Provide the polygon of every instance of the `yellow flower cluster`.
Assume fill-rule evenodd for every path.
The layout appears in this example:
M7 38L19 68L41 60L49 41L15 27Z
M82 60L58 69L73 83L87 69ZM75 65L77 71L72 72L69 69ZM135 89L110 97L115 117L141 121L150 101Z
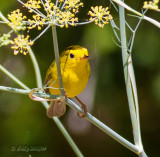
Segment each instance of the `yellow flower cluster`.
M158 4L159 2L159 0L155 0L151 1L148 1L150 2L145 1L143 7L145 9L149 9L157 11L159 10Z
M78 22L78 18L76 17L76 13L78 13L80 7L83 7L83 3L79 0L57 0L55 5L51 0L28 0L25 4L19 0L19 2L23 4L28 9L30 13L33 13L32 18L33 19L27 19L27 17L22 14L19 9L16 10L12 12L8 15L8 19L11 21L7 24L10 26L15 30L20 31L18 30L23 30L27 28L30 30L34 28L38 28L38 30L41 30L44 25L49 25L45 28L49 28L49 26L53 25L59 26L60 28L64 27L68 28L70 26L68 25L74 26L77 24L86 24L92 22L93 22L100 27L104 27L104 24L107 24L112 18L109 11L108 12L108 7L104 8L101 6L91 7L91 11L87 13L91 16L89 20L90 21L79 23ZM29 47L33 45L33 41L29 40L29 36L25 37L23 36L25 35L18 35L18 37L14 39L11 43L13 46L10 48L14 49L14 54L16 55L19 53L23 53L25 56L31 48ZM160 0L155 0L154 2L156 5L159 1ZM42 11L42 6L43 6L45 13L40 11ZM42 34L48 29L44 29L44 31L40 34ZM10 42L8 39L8 43ZM36 37L35 40L37 39Z
M39 0L29 0L27 1L29 2L25 3L25 7L35 9L37 9L41 8L40 3L41 5L41 1ZM31 9L28 11L32 12L32 10Z
M43 25L46 20L46 19L41 17L39 14L34 15L32 16L33 18L33 20L28 19L29 25L27 28L30 29L34 29L32 28L38 27L38 30L42 30L41 29Z
M44 4L45 8L45 10L47 13L47 18L49 19L53 19L53 16L55 16L55 14L59 12L59 8L56 6L55 5L55 4L50 1L52 0L46 0L46 3Z
M12 43L12 40L8 39L12 36L9 34L3 34L0 38L0 47L3 46L5 46Z
M75 13L78 12L79 8L79 7L83 7L83 3L81 2L79 1L81 0L66 0L65 3L65 9L67 10L71 10Z
M57 15L56 19L61 28L65 26L67 29L68 27L68 23L73 26L75 26L75 22L78 22L78 18L73 17L75 16L75 15L69 11L63 11L65 12L61 12L57 14L58 16Z
M108 12L108 7L104 8L101 6L97 6L95 7L91 7L91 10L93 10L88 12L91 17L89 20L92 21L94 21L96 25L98 25L100 27L104 27L104 24L107 24L110 19L111 21L112 17L112 15L111 17L109 10Z
M17 55L19 53L23 53L25 56L28 52L29 50L30 52L30 46L32 46L34 42L30 40L29 41L29 37L28 35L25 39L24 35L18 35L18 37L13 39L15 40L12 42L12 45L14 45L10 48L14 49L14 55Z
M20 13L20 10L18 9L16 10L12 12L10 12L12 13L8 15L8 19L11 21L8 23L9 26L16 30L24 30L25 29L24 25L22 21L28 17L24 16L22 15L24 14Z
M79 8L79 7L83 6L83 3L80 2L80 0L67 0L64 2L63 0L59 0L60 3L63 3L63 7L57 6L53 3L52 4L51 0L46 0L46 3L44 4L45 8L46 13L47 11L47 16L48 20L53 22L62 28L63 27L65 26L67 29L69 25L75 26L75 23L78 22L78 18L75 17L75 14L78 12Z

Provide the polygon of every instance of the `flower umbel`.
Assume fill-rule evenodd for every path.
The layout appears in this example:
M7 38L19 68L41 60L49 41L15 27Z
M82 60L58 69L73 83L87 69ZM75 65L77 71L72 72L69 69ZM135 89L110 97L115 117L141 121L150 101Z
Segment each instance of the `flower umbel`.
M59 0L60 4L63 3L62 5L56 6L53 2L52 4L51 0L46 0L46 3L44 4L45 8L45 10L47 13L47 17L50 22L54 22L55 25L56 23L56 25L61 27L61 28L65 26L67 29L69 25L74 26L78 22L78 18L76 17L75 16L76 13L78 13L79 7L84 5L79 1L81 0L70 0L62 1L64 0Z
M12 40L8 39L11 37L10 33L6 34L2 34L4 35L0 37L0 47L5 46L12 43Z
M19 52L24 54L25 55L29 52L31 48L29 47L32 46L34 42L30 40L29 41L29 36L28 34L26 38L25 39L24 35L18 35L18 37L13 39L15 40L12 42L12 45L14 45L10 48L14 49L14 55L17 55Z
M159 0L154 0L152 1L148 1L150 2L145 1L143 7L145 9L149 9L157 11L160 11L159 7L158 6Z
M13 30L11 32L0 37L0 46L11 44L12 44L12 49L14 50L14 54L17 55L18 53L22 53L26 55L35 41L43 35L51 26L55 25L62 28L64 27L68 28L69 26L73 26L87 24L93 22L100 27L104 27L105 24L109 23L109 22L112 18L109 11L108 12L108 7L104 8L100 6L91 7L91 11L87 12L91 16L89 20L84 22L78 22L78 17L76 17L76 15L79 11L79 7L83 7L83 3L79 0L56 0L55 4L50 0L25 0L28 2L24 3L22 2L24 1L18 0L21 4L29 10L29 13L32 13L32 19L27 19L27 17L22 14L18 8L17 10L10 12L12 13L8 15L9 22L4 22L7 23ZM16 34L20 34L19 30L20 31L24 31L26 28L29 30L36 28L43 31L37 36L37 37L33 39L33 41L29 40L29 36L19 35L13 41L9 39L12 32L16 32ZM154 3L157 4L159 3L159 0L155 0ZM43 26L47 27L42 30L42 28Z
M36 27L38 27L38 30L42 30L41 29L43 25L46 20L47 19L43 18L38 14L32 16L33 18L33 20L28 19L29 24L28 29L32 29Z
M8 14L8 18L11 22L8 23L9 26L16 30L24 30L26 28L23 23L23 20L27 18L26 16L23 16L22 12L21 14L19 9L18 9L12 12L10 13L12 14Z
M91 7L92 11L90 11L87 13L91 16L89 20L92 21L92 20L96 22L94 23L100 27L104 27L104 24L107 24L110 19L111 21L112 17L112 15L111 17L109 10L108 12L108 7L104 8L101 6L97 6L95 7Z
M25 3L25 7L32 8L29 10L31 12L33 11L31 9L40 9L41 8L40 3L41 5L41 1L39 0L29 0L27 1L29 2Z
M79 7L83 7L83 3L81 2L79 1L81 0L66 0L65 3L65 9L68 10L66 9L71 10L74 12L78 12L79 8Z
M60 12L56 18L57 21L61 28L65 26L67 28L68 28L68 24L71 24L69 25L75 26L75 22L78 22L78 18L73 17L75 16L75 15L69 11L64 11L66 12Z

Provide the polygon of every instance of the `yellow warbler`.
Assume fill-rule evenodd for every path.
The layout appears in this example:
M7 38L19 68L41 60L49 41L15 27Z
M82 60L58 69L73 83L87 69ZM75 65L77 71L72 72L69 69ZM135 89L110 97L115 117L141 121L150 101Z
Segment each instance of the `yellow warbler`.
M64 90L67 96L67 97L72 98L76 96L82 92L86 86L90 75L90 68L88 60L88 53L87 49L78 45L74 45L67 48L61 53L60 58L60 62L61 72ZM46 91L47 92L54 95L58 95L60 94L59 85L56 62L54 60L47 72L45 80L45 86L48 87ZM50 117L56 116L60 117L64 114L66 109L66 105L64 101L52 101L48 110L47 111L47 115ZM82 107L86 106L76 97L78 101L82 104ZM86 112L86 110L84 107L84 112Z

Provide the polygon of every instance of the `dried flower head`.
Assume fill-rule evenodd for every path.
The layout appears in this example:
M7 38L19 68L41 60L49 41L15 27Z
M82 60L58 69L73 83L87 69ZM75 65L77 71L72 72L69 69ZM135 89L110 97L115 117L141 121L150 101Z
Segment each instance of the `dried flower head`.
M104 24L107 24L110 19L111 21L112 17L112 15L111 17L109 10L108 12L108 7L104 8L101 6L97 6L95 7L91 7L91 10L93 10L88 12L90 16L91 16L89 20L92 21L92 20L96 22L94 23L100 27L104 27Z

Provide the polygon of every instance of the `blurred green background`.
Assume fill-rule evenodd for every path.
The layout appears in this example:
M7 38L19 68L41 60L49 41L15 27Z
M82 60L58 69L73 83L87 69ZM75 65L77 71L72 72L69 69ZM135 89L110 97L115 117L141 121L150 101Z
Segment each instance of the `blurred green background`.
M61 29L57 28L59 46L60 52L68 46L78 44L87 48L92 58L90 62L91 66L91 78L85 94L80 96L86 104L90 104L89 111L96 117L125 138L133 143L132 129L129 112L124 81L121 51L119 47L114 43L117 41L109 24L102 29L92 24L82 26L65 28ZM57 127L52 120L47 118L44 107L40 103L31 101L28 96L4 92L0 91L0 156L12 156L23 157L31 155L33 157L51 157L76 156ZM160 130L160 41L160 30L155 26L145 21L143 21L138 29L135 40L132 54L139 98L140 109L141 127L142 139L146 153L150 156L155 157L159 156ZM88 157L105 156L127 156L134 157L136 155L118 143L93 125L84 120L79 120L75 112L68 108L65 115L60 119L69 132L84 155ZM22 81L30 88L36 87L35 77L33 67L29 55L25 56L21 55L14 56L10 47L2 47L0 50L0 63ZM47 70L54 58L51 30L50 30L37 41L33 47L36 56L40 67L43 81ZM108 1L88 1L84 0L84 8L80 9L80 20L85 21L88 17L86 16L90 6L100 5L107 6L111 6L111 12L116 23L118 25L119 21L118 16ZM15 0L0 0L0 9L5 15L18 8L24 10L24 14L27 14L26 10ZM0 85L21 88L16 84L0 71ZM12 147L21 148L26 146L31 147L39 147L44 148L44 151L34 151L26 152L18 150L12 151ZM143 1L126 1L126 3L141 12ZM134 28L138 20L127 15L127 22ZM160 20L160 14L153 11L148 11L147 15L155 19ZM0 23L0 34L7 32L9 28ZM85 95L89 96L92 100L84 100ZM38 32L31 33L33 39L38 33ZM131 35L128 29L128 40Z

